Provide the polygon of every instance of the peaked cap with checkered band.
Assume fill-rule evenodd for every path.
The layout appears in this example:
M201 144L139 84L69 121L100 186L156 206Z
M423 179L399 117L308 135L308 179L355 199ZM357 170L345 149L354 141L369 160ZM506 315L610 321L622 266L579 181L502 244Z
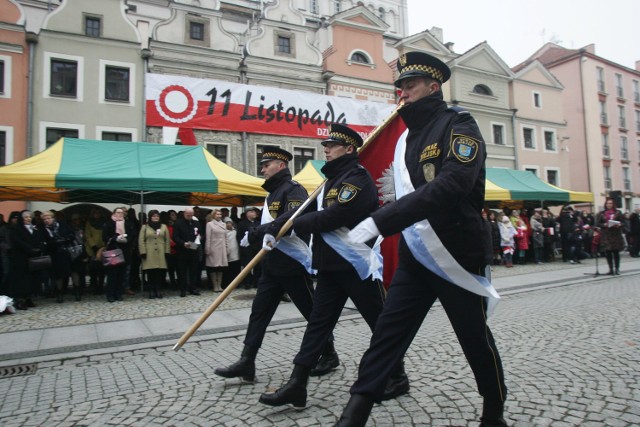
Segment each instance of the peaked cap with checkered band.
M261 164L270 161L275 160L279 160L283 161L287 163L293 159L293 155L289 152L276 146L264 146L262 152L263 150L262 156L260 162Z
M351 145L357 148L361 147L363 143L363 139L358 133L346 126L340 124L332 123L329 128L328 132L329 134L328 138L321 142L323 146L330 142L337 143L345 145Z
M421 52L408 52L399 57L397 61L397 69L399 74L398 79L393 83L399 89L401 80L412 77L420 76L427 77L437 80L441 84L447 81L451 77L451 72L448 66L443 62L437 58L428 54Z

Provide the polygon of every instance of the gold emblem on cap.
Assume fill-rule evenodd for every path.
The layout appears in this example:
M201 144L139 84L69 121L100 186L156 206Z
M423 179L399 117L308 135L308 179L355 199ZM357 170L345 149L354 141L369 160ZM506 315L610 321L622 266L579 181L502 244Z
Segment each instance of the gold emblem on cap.
M400 56L398 60L401 66L404 67L406 64L407 59L405 54L404 54Z

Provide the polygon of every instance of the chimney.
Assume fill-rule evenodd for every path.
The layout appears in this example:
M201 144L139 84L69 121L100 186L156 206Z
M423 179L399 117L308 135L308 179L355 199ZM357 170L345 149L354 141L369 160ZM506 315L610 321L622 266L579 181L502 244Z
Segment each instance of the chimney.
M443 29L439 27L435 27L434 25L429 31L439 42L443 43Z

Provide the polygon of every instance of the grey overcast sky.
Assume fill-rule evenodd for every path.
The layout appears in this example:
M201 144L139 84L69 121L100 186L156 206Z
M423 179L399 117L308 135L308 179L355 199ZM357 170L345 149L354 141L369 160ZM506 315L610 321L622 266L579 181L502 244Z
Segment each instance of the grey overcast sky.
M509 66L513 67L526 59L545 43L550 41L571 49L580 48L594 42L597 55L629 68L635 69L635 61L640 60L640 0L456 0L439 4L429 0L408 0L409 33L414 34L436 26L443 29L444 42L453 42L455 53L463 53L485 40Z

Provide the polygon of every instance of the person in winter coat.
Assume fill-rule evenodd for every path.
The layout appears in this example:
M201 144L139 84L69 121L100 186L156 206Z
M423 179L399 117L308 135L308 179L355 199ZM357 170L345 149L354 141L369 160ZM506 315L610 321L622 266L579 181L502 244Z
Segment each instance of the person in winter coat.
M224 219L227 229L226 233L227 245L227 251L228 267L224 270L222 288L225 289L237 276L240 271L240 264L239 245L237 239L237 232L235 226L235 221L229 217Z
M125 219L125 208L119 207L114 209L111 218L106 221L103 231L103 241L105 245L105 250L118 248L122 250L125 260L125 262L115 266L106 267L107 280L106 293L107 299L110 303L116 301L121 301L124 290L124 285L126 278L127 264L131 258L132 254L134 241L132 237L136 234L133 224Z
M103 237L103 230L105 222L101 210L97 208L93 208L90 213L89 218L85 226L84 232L85 244L85 249L87 254L90 258L88 268L89 266L90 286L94 294L102 294L104 290L105 271L100 261L96 257L99 249L104 246Z
M531 218L530 223L532 234L532 243L534 251L534 258L536 264L542 264L543 259L544 241L544 228L541 216L539 212L535 212Z
M620 275L620 253L624 248L624 242L622 233L623 215L616 207L615 202L613 198L607 198L605 201L604 210L599 213L598 218L598 225L601 229L601 244L606 256L609 269L608 275Z
M55 217L53 212L49 211L42 212L42 219L45 225L45 228L43 233L45 241L47 244L47 253L51 256L52 260L51 277L55 285L56 302L63 303L63 295L66 288L72 272L70 255L67 249L75 240L75 233L71 227L64 221L58 221ZM76 298L78 298L80 290L75 287Z
M213 292L222 292L222 287L223 271L228 265L228 261L227 254L228 250L227 243L227 228L225 224L222 220L222 214L220 210L216 209L211 214L211 220L207 223L206 228L205 263L208 276L213 288Z
M33 272L29 270L28 259L42 254L45 248L44 237L41 230L32 224L32 212L25 210L20 213L16 212L12 212L9 218L9 234L11 249L9 253L10 265L9 275L7 279L9 289L7 294L14 299L16 309L23 310L35 306L32 298L41 272Z
M489 216L489 220L491 227L492 240L493 256L494 259L493 264L495 265L499 265L502 259L501 240L499 225L496 216L495 212L490 211Z
M503 258L505 266L509 268L513 267L513 261L512 263L513 254L515 250L515 243L514 238L516 234L516 231L511 222L509 217L505 215L499 224L499 228L501 237L501 245L503 254Z
M148 214L148 223L142 226L138 238L138 245L141 261L142 269L146 274L149 287L149 298L163 298L161 291L161 286L166 274L167 266L166 257L170 252L170 245L171 241L169 231L166 225L160 222L160 214L158 210L151 210Z
M522 219L518 219L516 225L517 223L516 232L516 241L518 252L518 264L526 265L526 252L529 248L529 242L528 229L525 223Z

